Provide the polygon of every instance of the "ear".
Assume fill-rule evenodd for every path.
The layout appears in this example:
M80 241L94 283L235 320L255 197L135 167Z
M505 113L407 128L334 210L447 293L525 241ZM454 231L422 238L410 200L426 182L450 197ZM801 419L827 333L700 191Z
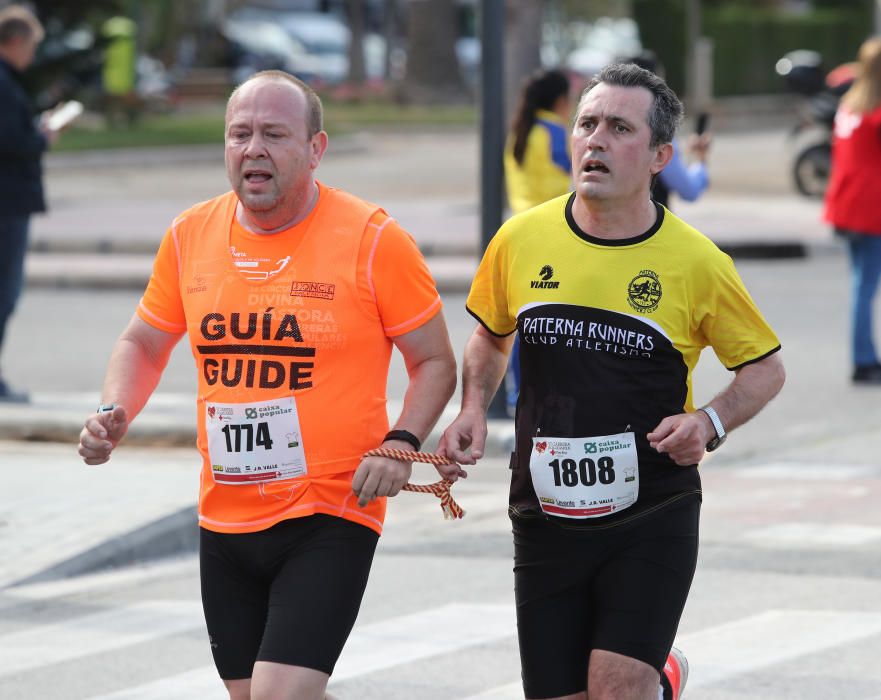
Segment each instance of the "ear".
M651 174L654 175L663 170L673 157L673 146L670 142L665 144L661 144L654 148L654 158L650 170Z
M318 167L323 156L326 151L328 143L328 134L324 131L320 131L313 136L310 144L311 148L310 161L310 166L314 171Z

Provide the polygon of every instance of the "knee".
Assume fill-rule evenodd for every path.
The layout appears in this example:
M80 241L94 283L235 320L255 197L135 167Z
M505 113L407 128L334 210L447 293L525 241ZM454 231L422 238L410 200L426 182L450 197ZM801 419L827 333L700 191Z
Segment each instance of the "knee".
M251 695L250 684L250 679L240 679L242 680L223 681L229 694L229 700L250 700Z
M588 700L641 700L646 697L656 700L660 681L658 671L643 662L614 655L599 655L595 653L591 658L591 665L588 676Z
M587 700L640 700L647 698L656 699L658 694L659 682L646 684L645 679L625 675L618 677L607 677L599 682L593 681L588 689Z

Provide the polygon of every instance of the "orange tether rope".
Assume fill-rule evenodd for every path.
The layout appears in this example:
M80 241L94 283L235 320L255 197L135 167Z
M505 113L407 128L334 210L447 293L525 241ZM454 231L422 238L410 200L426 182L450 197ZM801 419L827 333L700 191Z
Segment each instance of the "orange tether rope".
M422 493L432 493L440 499L440 503L445 519L456 519L464 517L465 512L454 500L450 491L453 482L447 479L443 479L433 484L425 485L407 484L403 486L403 490ZM378 456L408 462L420 462L438 465L451 465L457 463L452 459L431 453L383 448L376 448L366 452L363 457Z

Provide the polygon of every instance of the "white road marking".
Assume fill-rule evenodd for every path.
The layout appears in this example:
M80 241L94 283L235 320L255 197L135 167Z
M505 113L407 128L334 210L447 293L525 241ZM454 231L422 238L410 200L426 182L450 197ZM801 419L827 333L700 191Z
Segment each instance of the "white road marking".
M686 688L688 691L790 660L794 658L832 648L881 633L881 614L859 612L780 610L769 610L758 615L678 637L675 643L688 657L690 672ZM513 682L468 697L463 700L524 700L520 682Z
M877 477L881 476L881 465L875 464L845 464L782 462L773 462L760 465L731 469L730 473L740 478L757 479L811 481L849 481L854 479Z
M512 636L516 633L515 613L511 605L452 604L355 628L333 673L333 682L338 682L377 671ZM95 698L91 700L191 700L196 697L206 700L223 700L226 694L214 668L204 667L136 687Z
M508 684L490 689L481 693L469 696L462 700L523 700L523 696L522 684L518 682Z
M748 530L741 535L740 539L760 548L771 549L793 549L802 550L835 549L843 547L854 547L881 540L881 527L845 524L793 522L778 524L766 527Z
M0 676L46 666L112 650L205 626L200 603L177 601L150 601L78 617L58 623L35 626L0 637Z
M881 633L881 614L864 612L779 610L770 610L754 616L677 638L676 645L687 655L690 671L688 689L710 684L790 660L794 658L832 648Z

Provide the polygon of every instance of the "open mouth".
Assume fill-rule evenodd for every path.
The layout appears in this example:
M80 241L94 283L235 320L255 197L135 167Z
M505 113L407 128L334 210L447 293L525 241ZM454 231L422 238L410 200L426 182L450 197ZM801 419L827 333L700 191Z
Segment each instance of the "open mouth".
M608 167L600 161L588 161L583 170L587 173L596 172L609 173Z
M269 181L272 177L270 173L266 171L254 170L250 170L244 172L244 178L248 183L256 184Z

